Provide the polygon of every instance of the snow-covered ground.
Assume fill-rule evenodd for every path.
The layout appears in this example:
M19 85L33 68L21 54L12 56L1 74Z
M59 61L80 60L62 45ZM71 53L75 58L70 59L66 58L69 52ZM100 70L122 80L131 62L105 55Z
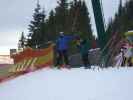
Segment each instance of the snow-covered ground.
M80 68L75 68L71 69L60 69L62 70L55 69L45 69L30 73L26 75L22 76L19 77L13 80L0 84L0 100L133 100L133 68L119 68L121 69L114 68L104 69L99 71L97 70L92 70Z

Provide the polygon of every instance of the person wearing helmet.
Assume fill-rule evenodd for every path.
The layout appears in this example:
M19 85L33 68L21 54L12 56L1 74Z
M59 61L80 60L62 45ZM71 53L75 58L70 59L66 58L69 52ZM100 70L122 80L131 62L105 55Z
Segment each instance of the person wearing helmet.
M56 66L57 66L60 65L58 66L65 65L67 68L69 65L68 54L69 42L74 39L74 36L70 35L65 35L64 32L60 32L59 35L59 36L56 42L56 46L57 56L57 61Z

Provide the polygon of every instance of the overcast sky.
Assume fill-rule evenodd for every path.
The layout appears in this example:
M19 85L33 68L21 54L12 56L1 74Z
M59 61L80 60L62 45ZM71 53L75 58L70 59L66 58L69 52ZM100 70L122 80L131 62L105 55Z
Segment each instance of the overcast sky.
M3 54L9 54L10 47L11 48L17 48L17 43L19 38L21 34L20 34L23 30L26 34L28 32L27 27L28 29L28 25L32 17L33 12L36 5L37 0L0 0L0 55ZM114 16L114 14L117 10L119 4L119 0L102 0L104 12L105 20L107 24L108 20L111 16ZM40 0L40 4L45 8L47 14L51 9L54 9L57 4L56 3L57 0ZM87 5L90 10L89 10L91 18L91 22L93 26L94 33L96 33L95 24L93 16L93 12L91 3L90 1L92 0L85 0L87 3ZM124 2L127 0L123 0Z

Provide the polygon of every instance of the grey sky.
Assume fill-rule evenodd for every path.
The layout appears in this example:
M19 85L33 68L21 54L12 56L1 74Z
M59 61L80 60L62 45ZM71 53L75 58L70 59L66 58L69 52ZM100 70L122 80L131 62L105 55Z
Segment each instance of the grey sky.
M32 17L33 12L36 5L37 0L0 0L0 54L5 54L9 53L9 49L12 48L17 48L17 43L20 36L20 34L23 30L26 34L27 32L28 25ZM102 0L104 12L105 18L106 23L107 23L109 18L114 15L114 14L117 10L118 4L119 4L119 0ZM58 0L40 0L41 7L42 6L44 6L47 13L57 5L56 2ZM85 0L87 3L90 13L91 18L91 22L93 26L94 33L96 32L94 19L93 16L92 6L90 0ZM123 0L124 2L127 0Z

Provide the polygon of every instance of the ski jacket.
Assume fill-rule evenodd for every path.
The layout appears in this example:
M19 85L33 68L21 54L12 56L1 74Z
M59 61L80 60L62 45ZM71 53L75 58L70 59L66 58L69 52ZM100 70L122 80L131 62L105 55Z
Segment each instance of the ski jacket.
M73 40L74 38L74 36L68 35L63 35L65 36L61 36L57 39L56 44L56 46L57 50L62 51L63 50L67 50L69 46L69 41Z
M78 44L78 47L80 51L81 55L87 55L89 52L90 46L90 42L87 40L83 40L80 44L79 46Z

